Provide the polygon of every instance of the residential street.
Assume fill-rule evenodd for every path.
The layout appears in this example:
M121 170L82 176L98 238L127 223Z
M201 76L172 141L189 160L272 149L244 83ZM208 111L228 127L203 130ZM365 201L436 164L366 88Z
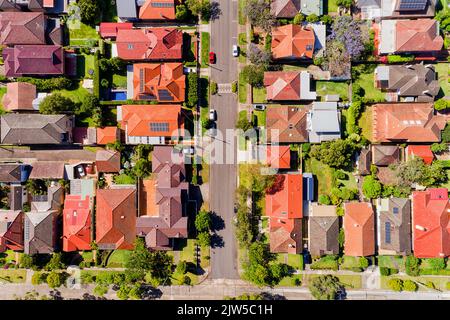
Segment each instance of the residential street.
M210 277L214 279L239 279L237 268L237 249L232 222L234 214L233 206L237 175L236 156L236 144L234 135L227 140L225 136L226 129L235 129L237 114L237 96L232 93L220 93L221 84L230 84L237 79L237 58L232 56L232 45L237 43L237 1L219 0L221 14L219 18L211 23L211 51L216 52L216 64L211 65L211 81L215 81L219 86L219 94L211 96L211 107L217 111L217 136L215 140L215 150L224 150L222 156L215 159L217 163L212 163L210 169L210 209L223 219L225 227L217 232L223 243L212 249L211 258L212 269ZM227 146L231 150L226 150Z

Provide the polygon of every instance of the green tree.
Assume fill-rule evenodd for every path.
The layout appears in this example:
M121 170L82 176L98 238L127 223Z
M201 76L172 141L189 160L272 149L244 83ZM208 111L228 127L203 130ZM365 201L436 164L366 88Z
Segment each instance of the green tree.
M248 65L243 68L242 72L244 80L254 87L261 87L263 86L264 76L264 70L265 72L264 66L252 65Z
M248 249L248 262L244 264L244 278L252 282L258 286L263 286L271 283L272 277L271 270L269 266L270 261L272 261L273 257L270 253L267 245L258 241L251 243Z
M393 278L395 279L390 279L388 282L388 286L391 290L399 292L403 290L403 281L401 279Z
M133 251L129 254L125 262L126 271L129 275L133 275L137 279L143 279L146 273L152 269L152 254L145 246L145 241L141 238L137 238L135 242L135 246Z
M450 108L450 101L449 101L444 98L437 100L434 104L434 108L439 111L442 110L444 110Z
M363 182L362 189L364 196L370 199L375 199L380 197L382 192L382 186L380 182L373 176L365 176Z
M266 32L270 32L272 27L276 25L276 20L275 16L271 13L270 6L270 1L262 0L247 0L243 11L244 15L248 18L250 23L254 26L262 29Z
M352 4L352 0L336 0L336 4L341 7L347 8L348 9L350 8Z
M176 268L176 272L182 274L186 274L187 270L187 265L186 261L182 260L180 260Z
M44 269L48 271L49 271L59 270L65 268L64 264L62 262L62 257L61 253L53 253L51 258L49 262L45 265Z
M19 263L20 267L23 268L28 269L33 267L33 257L25 253L20 256Z
M208 21L210 19L212 10L212 5L209 0L186 0L185 4L186 4L187 8L195 15L200 15L204 21Z
M93 0L77 0L77 4L80 9L81 21L89 25L94 25L96 21L100 15L100 11L99 2L101 1Z
M320 19L322 23L326 24L327 25L331 25L333 21L333 18L329 15L322 15Z
M139 159L138 159L135 165L132 170L134 175L139 178L143 178L149 175L151 170L150 166L150 162L146 159L143 158Z
M176 19L180 21L184 21L188 19L190 17L190 13L188 9L184 4L181 4L176 6Z
M100 106L99 99L94 95L89 93L84 97L83 98L81 105L78 111L80 113L91 113L95 111L93 110L100 108Z
M405 268L406 274L410 276L418 276L420 273L419 269L420 261L420 260L412 255L406 257Z
M245 132L253 128L253 126L251 122L247 120L247 117L239 117L238 122L237 120L236 128L239 129L243 130Z
M198 100L198 77L196 73L188 73L187 80L187 91L188 95L187 100L187 105L191 107L195 106L197 104Z
M53 271L48 274L46 281L50 288L57 288L61 286L62 284L62 278L60 273Z
M301 13L297 13L299 14L296 14L293 20L293 23L297 25L301 25L305 18L305 16Z
M313 145L309 154L311 158L315 158L331 167L336 168L345 168L351 165L351 159L355 150L355 146L352 141L339 139L332 141L327 141L319 145Z
M329 205L331 204L330 197L328 195L324 194L323 194L319 196L318 201L321 204L325 205Z
M319 17L315 14L311 14L307 16L306 19L307 22L314 23L319 21Z
M403 283L403 290L408 291L417 291L418 287L418 286L414 281L410 280L404 280Z
M102 297L108 292L108 286L103 284L99 284L94 288L93 292L95 296L96 295Z
M133 300L140 300L142 299L142 295L143 291L140 284L136 284L132 286L131 287L128 292L128 297Z
M195 221L195 225L196 229L198 232L209 231L212 223L211 216L210 212L204 210L200 210L200 211L197 215Z
M426 260L428 261L428 263L433 271L438 271L442 270L446 268L446 263L444 258L430 258Z
M320 275L317 277L313 278L309 285L309 289L313 297L318 300L333 300L337 299L337 295L340 290L343 290L343 287L338 278L332 275Z
M75 103L70 99L61 95L60 93L53 93L53 94L46 96L39 105L39 109L40 113L45 114L58 114L62 112L75 112L76 108Z
M117 292L117 297L121 300L127 300L129 297L129 295L131 288L130 286L126 284L122 284Z
M441 138L442 136L442 141L446 143L450 143L450 124L448 123L447 123L443 131L442 130Z
M448 150L448 145L445 143L433 143L431 146L431 151L434 153L439 154Z
M199 233L197 237L198 239L198 244L202 247L206 247L210 246L211 242L211 236L209 232L210 231L203 231Z

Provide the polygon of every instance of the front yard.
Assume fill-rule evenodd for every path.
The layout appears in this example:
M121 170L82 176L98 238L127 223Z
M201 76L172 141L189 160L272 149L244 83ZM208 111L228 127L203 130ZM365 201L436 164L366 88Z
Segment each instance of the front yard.
M209 63L209 59L210 41L210 34L207 32L202 32L201 35L201 67L207 67Z
M26 279L26 270L22 269L0 269L0 283L25 283Z
M253 87L252 89L253 99L253 103L267 103L266 96L267 98L267 91L265 87L259 88Z
M415 281L418 285L418 291L434 291L433 289L425 287L431 282L433 283L435 288L442 291L448 290L447 287L447 283L450 282L448 277L433 277L423 276L417 277L403 276L393 275L391 276L381 276L380 287L382 288L380 289L391 290L388 284L389 280L393 279L410 280Z
M247 101L247 82L246 82L242 72L239 75L238 93L239 103L246 103Z
M124 268L127 259L131 253L131 251L127 250L114 250L114 251L111 255L108 260L107 267L110 268Z

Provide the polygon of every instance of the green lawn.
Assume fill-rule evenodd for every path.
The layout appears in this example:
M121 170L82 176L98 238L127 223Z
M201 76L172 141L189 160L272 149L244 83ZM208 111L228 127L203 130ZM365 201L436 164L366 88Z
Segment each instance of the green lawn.
M207 32L202 32L201 35L201 67L207 67L209 63L209 59L210 41L210 34Z
M247 61L247 51L246 53L247 45L247 37L246 33L240 33L238 36L238 43L240 51L238 59L240 63L244 63L244 65Z
M308 69L306 68L301 66L285 64L284 66L283 64L283 71L305 71Z
M85 45L87 41L92 40L90 39L97 40L100 38L97 32L94 28L83 23L82 22L72 23L69 22L68 25L70 41L70 45L73 46L81 45Z
M362 114L359 120L358 124L361 129L362 129L362 136L363 136L370 141L372 140L372 107L366 107L366 109Z
M0 115L4 113L5 112L3 108L3 106L1 102L1 101L3 97L6 93L7 90L6 87L0 87Z
M239 5L238 9L239 17L239 24L241 25L245 25L246 21L246 17L243 11L246 3L246 0L239 0Z
M344 186L345 187L351 189L357 189L357 183L354 175L350 172L345 171L346 175L347 173L348 178L349 179L345 180L338 179L338 182L341 182Z
M246 103L247 101L247 83L244 78L243 75L242 71L239 75L238 92L239 102L242 103Z
M132 177L124 173L119 175L114 176L114 182L117 184L135 184L135 179Z
M131 252L132 251L126 250L115 250L111 255L108 260L108 262L107 267L112 268L121 268L125 267L126 258L127 259Z
M201 107L203 108L200 108L200 115L201 123L209 118L209 108L205 107ZM206 131L206 130L202 125L202 133L205 133Z
M21 270L13 269L0 269L0 283L24 283L26 280L26 270L20 269Z
M93 260L93 252L91 251L82 251L84 252L80 252L80 254L85 262L92 262Z
M92 77L89 73L89 70L94 70L94 55L79 54L78 56L77 54L77 76L80 78L88 78L92 79Z
M438 96L440 98L444 96L450 96L450 83L448 82L450 69L448 63L439 63L435 65L436 71L438 75L439 84L441 88L441 90Z
M296 286L294 282L296 280L294 279L299 279L301 283L303 277L302 276L301 274L296 274L291 276L285 277L281 280L277 286L282 287L292 287Z
M127 87L127 76L125 75L113 74L113 87L116 88L121 88L126 89Z
M180 252L180 256L179 254L180 260L179 258L180 261L185 260L183 261L195 263L194 251L195 249L195 239L187 239L187 244Z
M372 99L378 101L383 101L385 98L385 93L375 87L374 82L374 72L370 73L360 74L359 77L355 80L354 84L358 84L359 85L364 89L365 93L364 97L370 99Z
M358 289L362 288L362 279L360 275L336 275L336 276L345 287L345 288L350 289ZM318 275L304 275L304 277L303 278L309 282L310 281L314 278L320 276Z
M12 250L7 250L4 252L0 253L0 257L5 259L5 263L12 263L17 262L16 259L16 252ZM20 259L20 256L24 253L18 252L18 253L18 259Z
M247 140L246 140L244 135L239 135L238 138L238 146L239 150L243 151L247 150ZM245 110L241 110L238 115L239 119L247 119L247 111Z
M424 285L428 282L432 282L435 286L436 289L443 290L443 291L448 289L446 289L447 282L450 282L450 279L447 277L433 277L421 276L417 277L403 276L394 275L390 276L381 276L381 278L380 285L381 289L385 289L390 290L390 288L388 285L389 280L395 278L405 280L411 280L419 284L419 283ZM429 289L422 286L418 286L418 291L430 291L433 289Z
M343 261L341 265L342 268L345 269L359 268L360 266L359 257L348 256L344 256L343 259Z
M276 255L277 261L277 262L281 263L285 263L291 267L296 270L298 270L302 269L302 266L301 259L304 259L298 254L292 254L280 253Z
M253 103L267 103L266 96L267 98L267 91L265 87L259 88L254 87L252 88L253 92Z
M343 101L348 101L348 93L349 87L347 83L343 82L321 81L316 81L316 91L318 96L333 95L338 94Z
M253 115L255 115L257 119L257 126L260 127L265 127L266 123L266 110L262 111L258 110L253 110Z
M396 269L402 271L406 270L405 269L405 262L403 258L404 257L390 256L378 256L378 266L387 268Z
M53 91L53 93L57 92L66 97L71 99L72 100L76 103L81 103L84 97L88 95L89 93L90 92L86 89L82 87L82 83L81 81L77 89L73 90L65 90L67 89Z
M306 169L305 167L305 172L310 172L315 175L316 175L318 183L318 191L319 195L325 194L328 195L332 187L332 177L333 169L327 165L324 164L316 159L309 158L305 163Z

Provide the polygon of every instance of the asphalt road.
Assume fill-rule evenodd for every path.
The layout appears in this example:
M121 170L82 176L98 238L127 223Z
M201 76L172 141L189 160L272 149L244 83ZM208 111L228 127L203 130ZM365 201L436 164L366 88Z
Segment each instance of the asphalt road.
M214 154L218 163L212 163L210 167L210 209L223 219L224 228L216 232L223 243L212 249L211 260L212 271L209 278L216 279L239 279L237 268L237 248L233 229L234 203L237 176L236 155L236 140L234 136L225 138L226 129L235 129L238 105L236 95L232 93L223 93L211 97L211 107L217 111L217 136L214 140ZM216 64L211 65L211 80L219 84L229 84L237 79L237 58L232 56L232 46L237 43L237 24L238 4L237 0L218 0L221 12L219 18L211 23L211 50L216 53ZM220 149L224 151L221 157Z

